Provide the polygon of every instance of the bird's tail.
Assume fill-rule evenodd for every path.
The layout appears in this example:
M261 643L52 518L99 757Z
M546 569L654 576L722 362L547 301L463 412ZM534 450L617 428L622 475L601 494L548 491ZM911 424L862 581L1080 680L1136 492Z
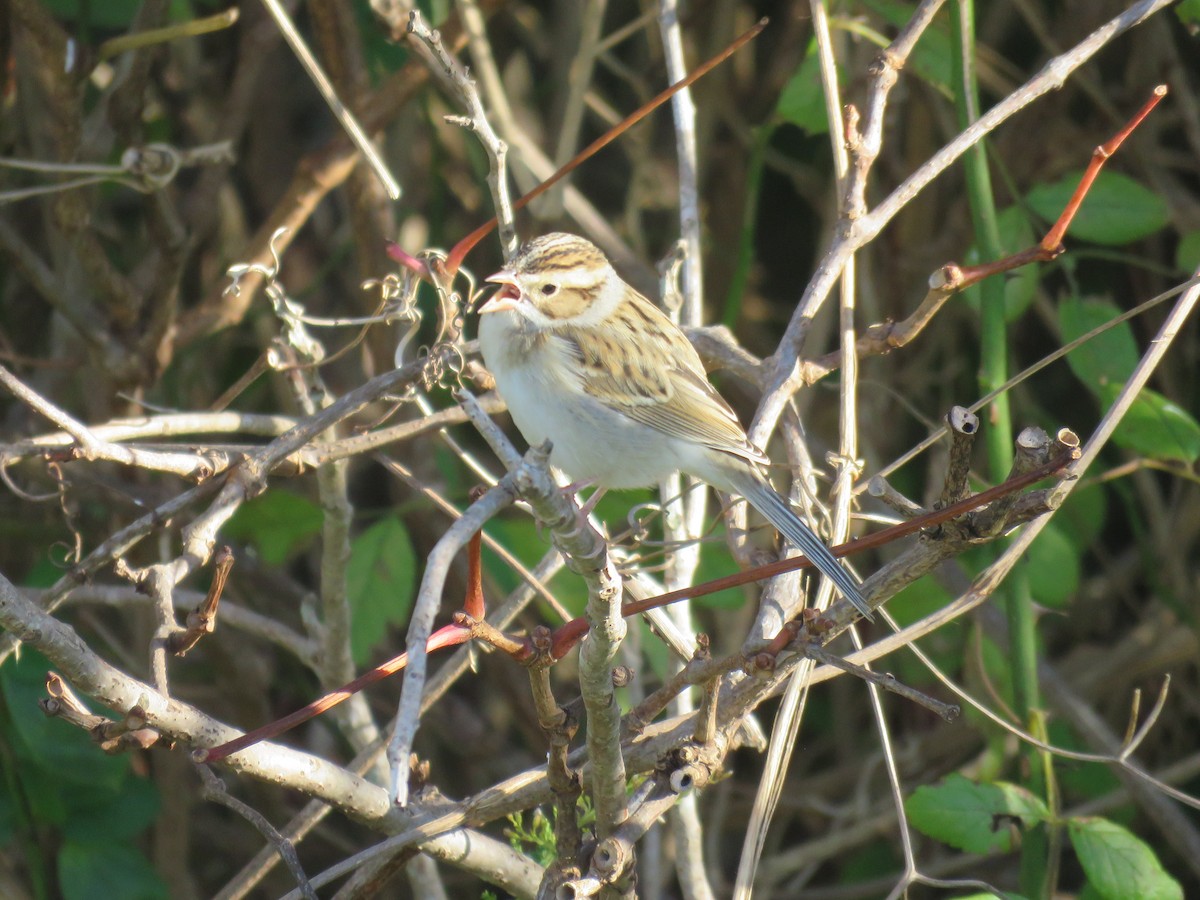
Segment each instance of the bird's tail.
M734 488L791 543L805 555L823 575L831 580L843 596L853 604L866 619L873 621L871 608L858 590L858 584L851 574L841 566L825 544L796 514L784 498L763 478L755 473L746 473L746 477L738 478Z

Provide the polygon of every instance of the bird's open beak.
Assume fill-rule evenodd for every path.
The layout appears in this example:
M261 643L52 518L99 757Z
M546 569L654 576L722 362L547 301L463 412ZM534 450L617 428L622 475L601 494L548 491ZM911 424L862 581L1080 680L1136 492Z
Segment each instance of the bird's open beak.
M511 271L504 269L486 278L487 282L499 284L501 287L484 303L477 309L480 315L512 309L520 297L520 290L516 283L515 276Z

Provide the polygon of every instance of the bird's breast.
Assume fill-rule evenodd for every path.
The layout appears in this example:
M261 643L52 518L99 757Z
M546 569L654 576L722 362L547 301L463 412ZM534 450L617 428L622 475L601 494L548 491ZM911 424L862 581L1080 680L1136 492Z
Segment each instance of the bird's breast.
M593 397L584 390L583 371L570 343L545 333L533 337L522 330L521 323L501 320L508 312L486 314L481 320L479 331L481 352L516 425L530 445L553 441L552 463L574 480L589 480L608 488L630 488L654 484L678 467L678 454L661 432L641 424Z

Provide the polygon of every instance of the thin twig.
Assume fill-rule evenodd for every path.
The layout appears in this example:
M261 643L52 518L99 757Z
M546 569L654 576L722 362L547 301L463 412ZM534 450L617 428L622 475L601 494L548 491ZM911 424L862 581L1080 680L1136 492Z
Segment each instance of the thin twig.
M799 354L813 317L837 281L845 262L855 250L873 240L887 223L919 193L972 146L1001 124L1041 96L1060 87L1070 75L1116 38L1170 4L1171 0L1142 0L1094 31L1073 48L1049 61L1042 71L986 112L970 126L938 151L870 212L853 219L849 228L839 234L824 255L794 312L777 355L749 435L754 444L762 445L772 432L792 389ZM922 13L928 11L929 2L921 6ZM877 86L873 91L887 90Z
M469 507L459 519L444 533L426 559L426 566L410 618L406 644L408 659L396 720L388 748L388 758L391 775L390 797L397 806L404 807L408 802L408 764L420 714L426 673L426 645L432 631L432 623L440 605L444 586L451 564L458 553L482 527L485 522L512 503L516 496L513 477L508 476Z
M317 894L305 874L293 844L282 835L261 813L229 794L223 783L206 765L198 765L196 769L203 782L201 793L203 798L225 806L248 821L275 849L298 884L302 896L307 900L318 900Z
M365 158L392 200L399 200L402 190L371 141L353 114L338 98L336 91L296 28L285 8L278 0L262 0L294 53L334 115L361 154Z

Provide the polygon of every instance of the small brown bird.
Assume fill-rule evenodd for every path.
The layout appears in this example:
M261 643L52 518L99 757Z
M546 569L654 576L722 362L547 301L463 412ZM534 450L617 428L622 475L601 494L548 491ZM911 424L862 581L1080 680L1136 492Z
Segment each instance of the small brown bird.
M520 431L531 444L552 440L551 462L573 479L615 489L653 485L678 469L725 492L740 494L808 558L866 618L872 613L853 578L769 483L762 470L769 459L749 441L733 410L709 383L700 358L682 331L652 303L622 280L603 253L589 241L570 234L554 233L529 241L506 268L487 279L502 286L480 309L479 339L483 357Z

